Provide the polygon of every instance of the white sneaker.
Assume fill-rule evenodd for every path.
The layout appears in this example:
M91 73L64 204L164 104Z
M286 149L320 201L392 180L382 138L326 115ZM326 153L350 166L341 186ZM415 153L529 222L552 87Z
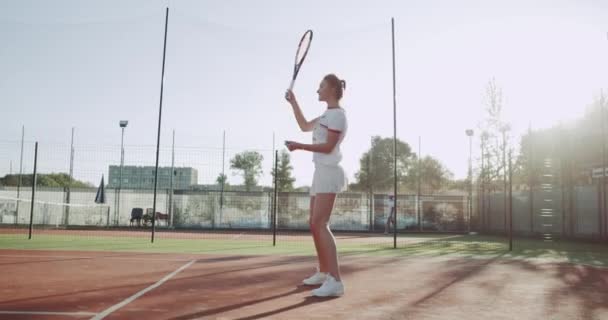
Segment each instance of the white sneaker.
M327 277L327 274L325 273L320 272L318 268L317 267L317 272L309 278L305 279L302 281L304 285L320 285L324 283Z
M327 274L327 278L321 287L312 291L312 295L318 297L336 297L344 295L344 286L342 282L338 281L331 275Z

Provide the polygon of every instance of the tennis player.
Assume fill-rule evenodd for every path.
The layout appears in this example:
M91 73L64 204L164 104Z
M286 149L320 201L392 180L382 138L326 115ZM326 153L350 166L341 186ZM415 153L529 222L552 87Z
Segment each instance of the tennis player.
M330 218L337 194L345 190L347 183L346 175L340 164L342 157L340 146L346 134L348 128L345 110L339 105L345 88L345 81L341 80L334 74L328 74L323 78L317 91L319 101L326 102L327 108L323 114L311 121L306 120L292 91L287 91L286 98L291 105L298 124L302 131L313 133L312 144L304 144L286 140L286 146L290 151L301 150L312 152L315 169L310 194L310 213L309 222L318 258L318 267L316 273L302 282L306 285L322 285L311 292L313 296L323 297L340 296L344 294L344 286L341 280L335 239L329 227Z
M394 227L395 225L395 204L394 195L389 195L388 203L389 209L389 213L385 226L385 232L383 233L387 234L390 230L391 222Z

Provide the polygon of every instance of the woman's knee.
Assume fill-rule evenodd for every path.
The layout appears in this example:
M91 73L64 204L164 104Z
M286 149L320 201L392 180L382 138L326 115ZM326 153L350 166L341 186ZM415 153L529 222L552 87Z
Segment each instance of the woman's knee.
M322 231L323 229L327 228L327 221L325 221L321 219L312 219L310 225L311 230L313 230L313 232L318 233Z

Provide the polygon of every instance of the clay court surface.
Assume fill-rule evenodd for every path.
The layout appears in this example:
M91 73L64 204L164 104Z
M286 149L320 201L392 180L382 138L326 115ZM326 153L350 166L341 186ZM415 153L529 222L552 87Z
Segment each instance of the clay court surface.
M608 270L601 263L591 264L571 263L554 259L515 257L503 252L482 255L458 254L414 254L384 255L351 252L343 255L341 261L346 294L341 298L325 299L310 297L311 287L300 286L300 281L314 271L315 259L312 255L276 254L241 254L237 252L171 253L101 250L47 250L41 244L37 250L0 249L0 319L317 319L608 319ZM10 242L5 238L0 238L0 242Z

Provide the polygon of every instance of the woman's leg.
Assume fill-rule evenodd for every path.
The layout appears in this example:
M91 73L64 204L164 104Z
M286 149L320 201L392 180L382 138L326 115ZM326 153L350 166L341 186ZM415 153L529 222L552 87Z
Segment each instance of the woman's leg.
M328 193L316 194L313 213L311 217L311 229L316 235L319 246L317 249L319 258L325 265L327 269L326 271L334 277L338 281L340 281L340 274L335 239L329 227L329 221L334 205L336 194Z
M310 229L317 254L319 271L324 273L328 272L327 267L327 265L323 259L323 258L320 253L320 243L319 238L317 234L318 234L313 228L313 223L312 225L314 214L315 202L316 196L311 196L310 201L310 208L309 223Z

